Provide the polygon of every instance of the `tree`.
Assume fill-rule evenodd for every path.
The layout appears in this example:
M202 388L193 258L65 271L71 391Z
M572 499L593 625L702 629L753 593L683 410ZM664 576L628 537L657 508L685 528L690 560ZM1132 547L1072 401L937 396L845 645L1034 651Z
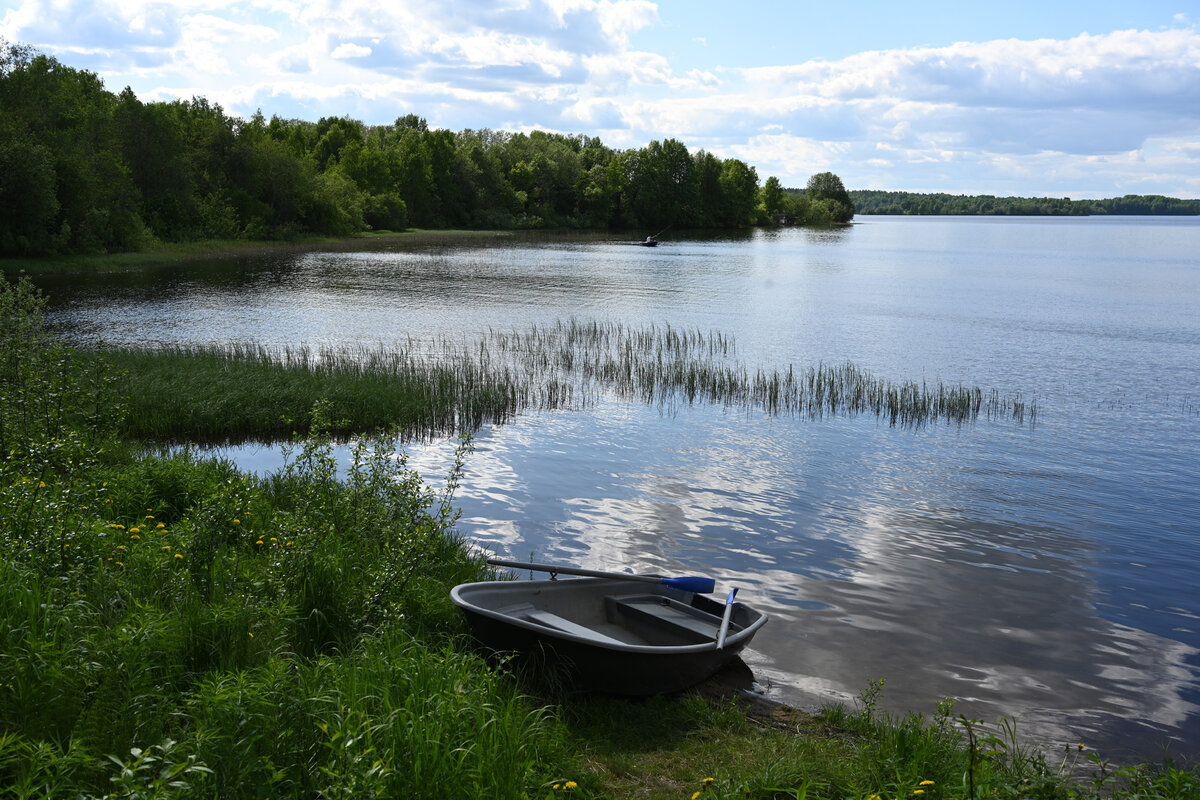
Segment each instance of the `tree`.
M841 223L848 222L853 218L855 211L853 203L840 178L831 172L824 172L813 175L808 182L805 193L812 201L826 200L830 202L828 213L830 221Z
M759 201L764 219L767 224L778 224L786 214L786 208L787 196L778 178L771 175L760 190Z

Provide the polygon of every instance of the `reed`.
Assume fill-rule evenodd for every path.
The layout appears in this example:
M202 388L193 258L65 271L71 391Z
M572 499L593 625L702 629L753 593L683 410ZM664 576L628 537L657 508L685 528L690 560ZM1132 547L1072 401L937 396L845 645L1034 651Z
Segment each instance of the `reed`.
M1038 413L1035 402L969 386L886 381L852 364L748 368L738 357L735 340L724 333L660 325L633 327L618 323L570 319L521 331L490 330L475 340L409 338L394 345L272 349L253 344L112 350L105 357L129 377L128 434L152 438L202 440L282 437L317 399L331 401L333 429L343 434L397 424L411 436L432 436L507 421L522 410L584 409L608 394L655 405L667 410L702 403L766 414L803 416L872 415L890 425L916 428L934 423L969 424L982 417L1034 424Z

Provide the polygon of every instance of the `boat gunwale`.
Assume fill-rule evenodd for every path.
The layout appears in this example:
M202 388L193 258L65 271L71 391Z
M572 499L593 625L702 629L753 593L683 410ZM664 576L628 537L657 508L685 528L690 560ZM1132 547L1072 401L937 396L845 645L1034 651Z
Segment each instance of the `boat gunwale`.
M451 600L462 609L508 625L514 626L546 638L559 639L590 647L614 652L648 655L680 655L718 651L739 651L767 621L768 615L744 603L734 603L747 609L755 618L749 625L726 637L724 647L718 648L716 640L686 645L643 645L620 642L606 642L543 625L476 604L463 596L461 590L465 590L469 596L473 589L492 588L512 585L514 589L533 589L546 586L560 587L566 584L578 582L596 585L604 583L633 588L640 594L656 594L666 597L685 595L691 597L694 593L636 581L605 578L569 578L561 579L518 581L500 580L472 582L458 585L451 590Z

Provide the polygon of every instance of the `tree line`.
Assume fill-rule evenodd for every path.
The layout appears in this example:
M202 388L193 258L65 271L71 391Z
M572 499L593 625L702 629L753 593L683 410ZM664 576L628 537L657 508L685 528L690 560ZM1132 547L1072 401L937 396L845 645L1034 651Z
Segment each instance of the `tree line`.
M738 227L760 224L846 222L855 212L841 180L830 172L814 176L805 192L785 191L774 177L761 186L755 169L739 160L691 151L677 139L654 141L641 149L614 150L594 137L543 132L511 133L488 130L449 131L430 128L424 119L410 113L389 125L369 125L342 116L311 122L256 115L243 121L203 98L142 103L129 88L113 95L94 73L69 67L29 47L0 41L0 255L41 255L142 250L156 243L211 239L285 239L303 235L350 235L360 231L423 228L610 228L655 232L665 228Z
M875 215L992 215L1047 216L1124 215L1200 215L1200 199L1181 199L1155 195L1127 195L1122 197L1097 200L1072 200L1068 198L1038 198L954 195L941 193L914 193L898 191L854 190L849 193L857 213Z

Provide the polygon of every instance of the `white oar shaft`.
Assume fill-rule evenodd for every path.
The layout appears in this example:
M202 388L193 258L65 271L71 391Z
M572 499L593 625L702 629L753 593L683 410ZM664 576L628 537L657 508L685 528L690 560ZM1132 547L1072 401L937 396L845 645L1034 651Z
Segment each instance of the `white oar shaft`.
M612 578L631 580L660 584L664 580L659 577L600 571L579 568L502 560L498 559L487 559L487 564L521 570L529 570L553 574L564 574L587 577Z
M722 649L724 646L733 611L734 599L737 592L737 588L733 588L728 595L722 620L719 630L717 638L716 646L718 650Z

